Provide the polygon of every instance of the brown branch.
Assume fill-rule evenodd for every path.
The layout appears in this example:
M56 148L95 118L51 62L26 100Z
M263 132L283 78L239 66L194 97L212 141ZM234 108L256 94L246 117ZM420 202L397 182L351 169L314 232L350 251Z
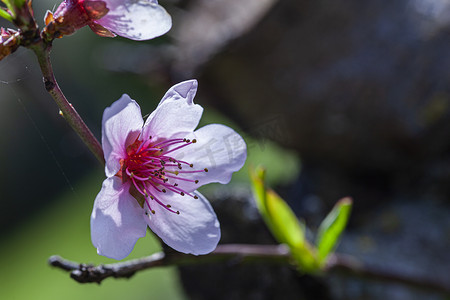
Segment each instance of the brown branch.
M366 279L406 285L415 288L426 290L439 292L450 296L450 282L444 282L434 278L427 277L409 274L390 269L377 267L361 263L361 262L351 256L345 255L333 254L330 258L325 269L326 272L335 272Z
M290 254L287 248L283 245L260 245L230 244L228 245L220 245L211 254L200 256L196 256L184 254L176 252L165 253L161 252L143 258L117 263L96 266L76 263L64 259L58 256L52 256L49 260L50 265L57 267L66 271L70 271L73 279L81 283L95 282L98 283L109 277L120 278L129 278L137 272L143 270L156 267L190 265L235 260L242 262L258 262L282 264L290 264ZM389 270L384 270L363 264L352 257L338 254L333 254L324 269L325 273L337 272L346 274L360 278L402 284L417 288L435 291L450 295L450 284L427 278L417 276L407 275L397 271Z
M42 38L30 47L36 55L42 72L45 89L51 96L59 108L61 114L68 123L81 139L88 147L91 152L95 155L98 161L104 165L105 161L102 147L100 143L93 134L89 128L73 106L67 99L58 84L55 78L50 58L51 43L46 43Z
M53 256L49 258L49 264L55 267L71 272L71 277L75 280L81 283L97 282L98 283L109 277L120 278L130 278L135 272L150 268L163 266L200 264L204 263L226 261L232 259L269 262L272 261L287 263L289 257L289 253L286 247L279 245L275 246L271 245L231 245L221 245L217 247L215 251L207 255L197 256L175 252L165 253L161 252L145 257L133 260L122 262L97 266L81 264L66 260L58 256Z

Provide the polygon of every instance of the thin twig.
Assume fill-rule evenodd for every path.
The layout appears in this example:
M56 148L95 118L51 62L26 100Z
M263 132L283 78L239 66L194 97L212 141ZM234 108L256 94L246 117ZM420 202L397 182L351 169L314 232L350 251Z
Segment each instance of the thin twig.
M36 55L43 75L44 83L46 89L52 97L60 109L62 115L69 124L75 131L96 157L103 165L105 162L102 148L99 142L88 127L75 109L67 99L60 88L55 78L50 59L51 43L47 43L40 39L39 41L31 46L30 47Z
M35 20L31 4L31 0L25 1L16 1L12 4L8 1L4 1L12 12L13 22L18 28L20 35L18 39L20 45L31 49L37 57L43 76L45 88L52 97L58 106L62 115L65 119L100 162L104 165L105 163L103 152L101 145L92 133L75 109L67 99L60 88L55 78L50 59L50 53L54 37L45 37L45 33L40 34L39 27Z
M159 252L147 257L123 262L96 266L72 262L57 256L50 257L49 264L70 272L73 279L81 283L85 283L94 282L99 283L108 277L121 278L128 278L139 271L156 267L190 265L228 261L232 260L242 262L257 262L283 264L290 264L290 255L288 249L282 245L262 245L231 244L227 245L220 245L211 253L207 255L199 256L188 255L176 252L165 253ZM446 284L437 280L410 275L406 275L401 272L389 270L384 270L363 264L354 258L349 256L334 254L330 258L324 269L325 274L333 272L345 273L356 277L402 284L413 287L435 291L450 295L450 284Z
M351 256L334 254L330 258L324 271L335 272L345 274L371 280L381 281L389 283L394 283L401 284L425 290L440 292L447 295L450 295L450 282L445 283L437 279L417 275L407 274L387 268L382 268L370 265L364 264Z
M71 271L71 277L78 282L83 283L95 282L99 283L103 280L109 277L122 278L130 278L135 272L155 267L170 266L175 265L179 266L184 265L201 264L211 262L218 262L233 259L270 262L271 261L286 263L289 258L289 253L286 247L280 245L276 246L268 245L219 245L217 249L208 255L197 256L174 252L167 253L159 252L149 256L137 259L116 263L96 266L85 264L81 264L66 260L58 256L53 256L49 258L49 264L67 271Z

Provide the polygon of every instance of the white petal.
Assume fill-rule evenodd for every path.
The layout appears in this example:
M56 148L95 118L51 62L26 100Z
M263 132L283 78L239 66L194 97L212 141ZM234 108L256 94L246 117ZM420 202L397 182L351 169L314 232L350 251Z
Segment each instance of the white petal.
M105 109L102 122L102 146L106 163L105 168L105 172L108 177L114 176L120 169L120 159L125 157L126 153L126 147L129 143L134 141L137 137L142 129L143 121L139 105L127 95L125 93L120 99L115 102L109 107Z
M178 100L182 100L186 101L189 105L193 104L193 100L196 94L198 86L198 84L197 80L193 79L185 81L184 81L173 86L167 91L160 102L158 106L162 104L162 103L166 101Z
M228 183L232 177L232 173L241 169L245 162L246 158L246 144L242 137L232 129L226 126L218 124L211 124L198 129L187 138L198 140L197 142L173 152L173 157L180 160L193 164L193 169L183 165L183 170L187 171L208 169L208 172L189 173L185 174L181 173L177 176L199 181L197 184L180 180L176 181L183 190L190 192L202 185L213 182L218 182L224 184ZM169 183L176 182L169 180Z
M162 6L158 5L156 1L147 1L143 0L135 1L115 1L107 0L107 6L110 10L106 16L95 22L99 24L120 36L134 40L148 40L164 34L169 31L172 25L171 17Z
M211 206L206 198L197 192L198 200L188 196L181 196L169 191L166 193L157 193L155 196L165 204L170 204L174 210L178 210L180 214L172 213L153 201L151 203L156 214L148 213L147 222L152 231L160 237L167 245L180 252L198 255L209 253L215 249L220 239L220 224Z
M119 260L124 258L129 255L138 239L145 236L147 225L144 218L144 210L140 207L138 203L129 193L129 184L123 185L118 177L111 177L104 181L100 192L95 199L93 211L91 217L91 239L93 244L97 249L98 254L111 258Z
M178 84L169 89L155 110L148 118L145 123L143 131L143 137L147 138L150 136L158 138L169 138L176 134L181 132L186 133L192 132L197 127L204 109L199 104L194 104L193 100L197 90L197 80L190 80Z

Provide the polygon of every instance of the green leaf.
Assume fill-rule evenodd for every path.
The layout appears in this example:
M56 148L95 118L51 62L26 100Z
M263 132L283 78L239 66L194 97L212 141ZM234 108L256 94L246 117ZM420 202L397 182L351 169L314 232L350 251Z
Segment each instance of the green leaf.
M304 231L295 215L290 208L282 198L272 190L266 188L264 182L265 174L265 170L259 167L251 176L255 196L258 208L264 220L275 237L280 243L284 243L290 246L299 246L303 244L304 240Z
M6 11L2 8L0 8L0 17L1 17L11 22L13 21L11 20L13 20L11 15Z
M15 15L14 12L15 12L13 3L9 0L1 0L6 6L6 8L2 7L2 10L6 11L4 12L10 15L11 20L14 19ZM7 20L9 20L8 18ZM8 10L10 11L7 11Z
M348 197L342 199L338 201L331 211L327 216L322 222L319 228L319 231L317 241L318 255L319 261L322 265L328 256L336 247L340 237L346 226L350 215L352 204L352 199Z
M281 243L284 243L291 247L301 247L305 241L304 226L301 226L297 218L290 208L286 203L277 193L270 189L266 189L266 208L273 227L274 234Z
M302 271L308 272L312 272L318 269L318 265L313 248L305 239L305 233L304 226L297 218L285 201L274 191L265 187L264 178L265 180L265 169L259 168L254 171L250 170L250 175L254 194L257 206L267 226L277 240L281 243L286 244L289 248L294 259Z

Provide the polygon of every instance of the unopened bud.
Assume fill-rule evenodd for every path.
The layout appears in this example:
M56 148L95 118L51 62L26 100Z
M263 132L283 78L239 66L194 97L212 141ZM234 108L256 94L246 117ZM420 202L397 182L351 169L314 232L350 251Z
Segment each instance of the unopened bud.
M8 29L0 28L0 60L9 55L15 51L16 51L20 44L20 40L19 39L20 36L18 32L12 29Z
M107 36L111 37L116 35L107 29L93 22L100 19L108 13L109 11L104 1L70 1L66 0L61 3L53 15L50 11L47 11L44 19L46 26L43 31L44 35L50 40L75 33L75 31L87 25L96 33L102 36Z

